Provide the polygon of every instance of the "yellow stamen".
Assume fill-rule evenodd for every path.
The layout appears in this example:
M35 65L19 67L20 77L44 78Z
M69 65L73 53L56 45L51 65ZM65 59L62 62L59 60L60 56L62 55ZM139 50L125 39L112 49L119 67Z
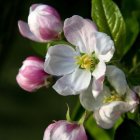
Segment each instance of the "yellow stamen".
M117 94L114 94L114 91L113 94L107 97L104 97L104 99L103 103L110 103L114 101L123 101L123 98Z
M93 70L94 68L97 63L96 64L97 60L95 59L96 58L91 55L85 54L81 56L78 56L74 59L76 59L76 65L77 63L80 67L80 68L89 70Z

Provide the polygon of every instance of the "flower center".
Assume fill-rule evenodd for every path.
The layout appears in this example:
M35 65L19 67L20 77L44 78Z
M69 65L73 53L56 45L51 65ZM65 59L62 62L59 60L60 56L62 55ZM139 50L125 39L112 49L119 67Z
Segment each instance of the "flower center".
M92 55L84 54L80 56L78 56L74 59L76 59L76 64L79 65L80 68L82 69L86 69L92 71L93 71L95 67L98 62L98 61L92 53Z
M123 101L123 98L116 93L114 92L112 92L112 94L110 96L104 97L103 103L110 103L114 101Z

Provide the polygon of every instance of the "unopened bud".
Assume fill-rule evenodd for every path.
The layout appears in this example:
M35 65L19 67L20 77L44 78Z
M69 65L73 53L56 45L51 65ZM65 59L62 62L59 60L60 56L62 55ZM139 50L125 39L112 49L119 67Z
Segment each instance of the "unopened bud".
M45 131L43 140L87 140L87 138L85 130L83 126L84 125L80 125L76 123L71 123L67 121L63 120L61 120L49 125L46 129Z
M22 66L19 70L19 72L16 78L17 82L21 88L27 91L32 92L39 88L43 86L45 86L49 83L47 83L47 78L48 78L51 76L45 72L44 71L44 61L41 59L37 57L32 56L27 58L25 58L27 59L23 61L23 65Z
M30 8L30 12L28 18L28 23L22 21L18 21L18 24L20 32L23 36L32 40L39 42L48 42L52 40L57 39L62 31L62 22L58 13L53 7L47 5L41 4L33 4Z

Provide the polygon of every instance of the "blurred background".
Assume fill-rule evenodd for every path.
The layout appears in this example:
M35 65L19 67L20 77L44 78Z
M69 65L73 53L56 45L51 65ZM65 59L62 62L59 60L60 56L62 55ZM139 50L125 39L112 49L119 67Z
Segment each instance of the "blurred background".
M35 44L29 40L22 37L18 31L17 22L20 19L27 21L28 14L30 5L36 3L41 3L50 5L57 9L61 16L63 20L68 17L75 15L80 15L87 18L91 18L90 14L91 6L91 0L29 0L0 0L0 7L1 10L0 15L0 140L42 140L43 135L44 131L48 124L55 120L65 119L65 114L67 109L66 104L67 103L69 104L70 108L74 108L76 104L77 96L63 97L57 94L51 89L47 89L43 88L34 93L28 93L22 90L17 84L15 79L19 69L22 65L22 61L27 57L31 55L39 55L34 51L35 47L31 47L35 45ZM134 2L127 0L127 5L123 6L126 0L116 0L117 3L126 17L129 16L132 11L136 9L140 9L140 0L133 0ZM133 50L134 53L139 45L140 37L138 36L134 45L136 46ZM128 53L132 54L131 49ZM134 4L132 7L132 3ZM128 58L124 58L124 60Z

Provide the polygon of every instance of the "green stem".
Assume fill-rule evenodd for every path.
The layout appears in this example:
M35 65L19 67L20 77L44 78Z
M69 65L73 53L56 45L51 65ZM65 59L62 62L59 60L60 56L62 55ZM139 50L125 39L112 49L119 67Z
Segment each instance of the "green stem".
M72 113L71 118L73 120L78 120L82 115L85 111L81 105L79 101L79 99Z

